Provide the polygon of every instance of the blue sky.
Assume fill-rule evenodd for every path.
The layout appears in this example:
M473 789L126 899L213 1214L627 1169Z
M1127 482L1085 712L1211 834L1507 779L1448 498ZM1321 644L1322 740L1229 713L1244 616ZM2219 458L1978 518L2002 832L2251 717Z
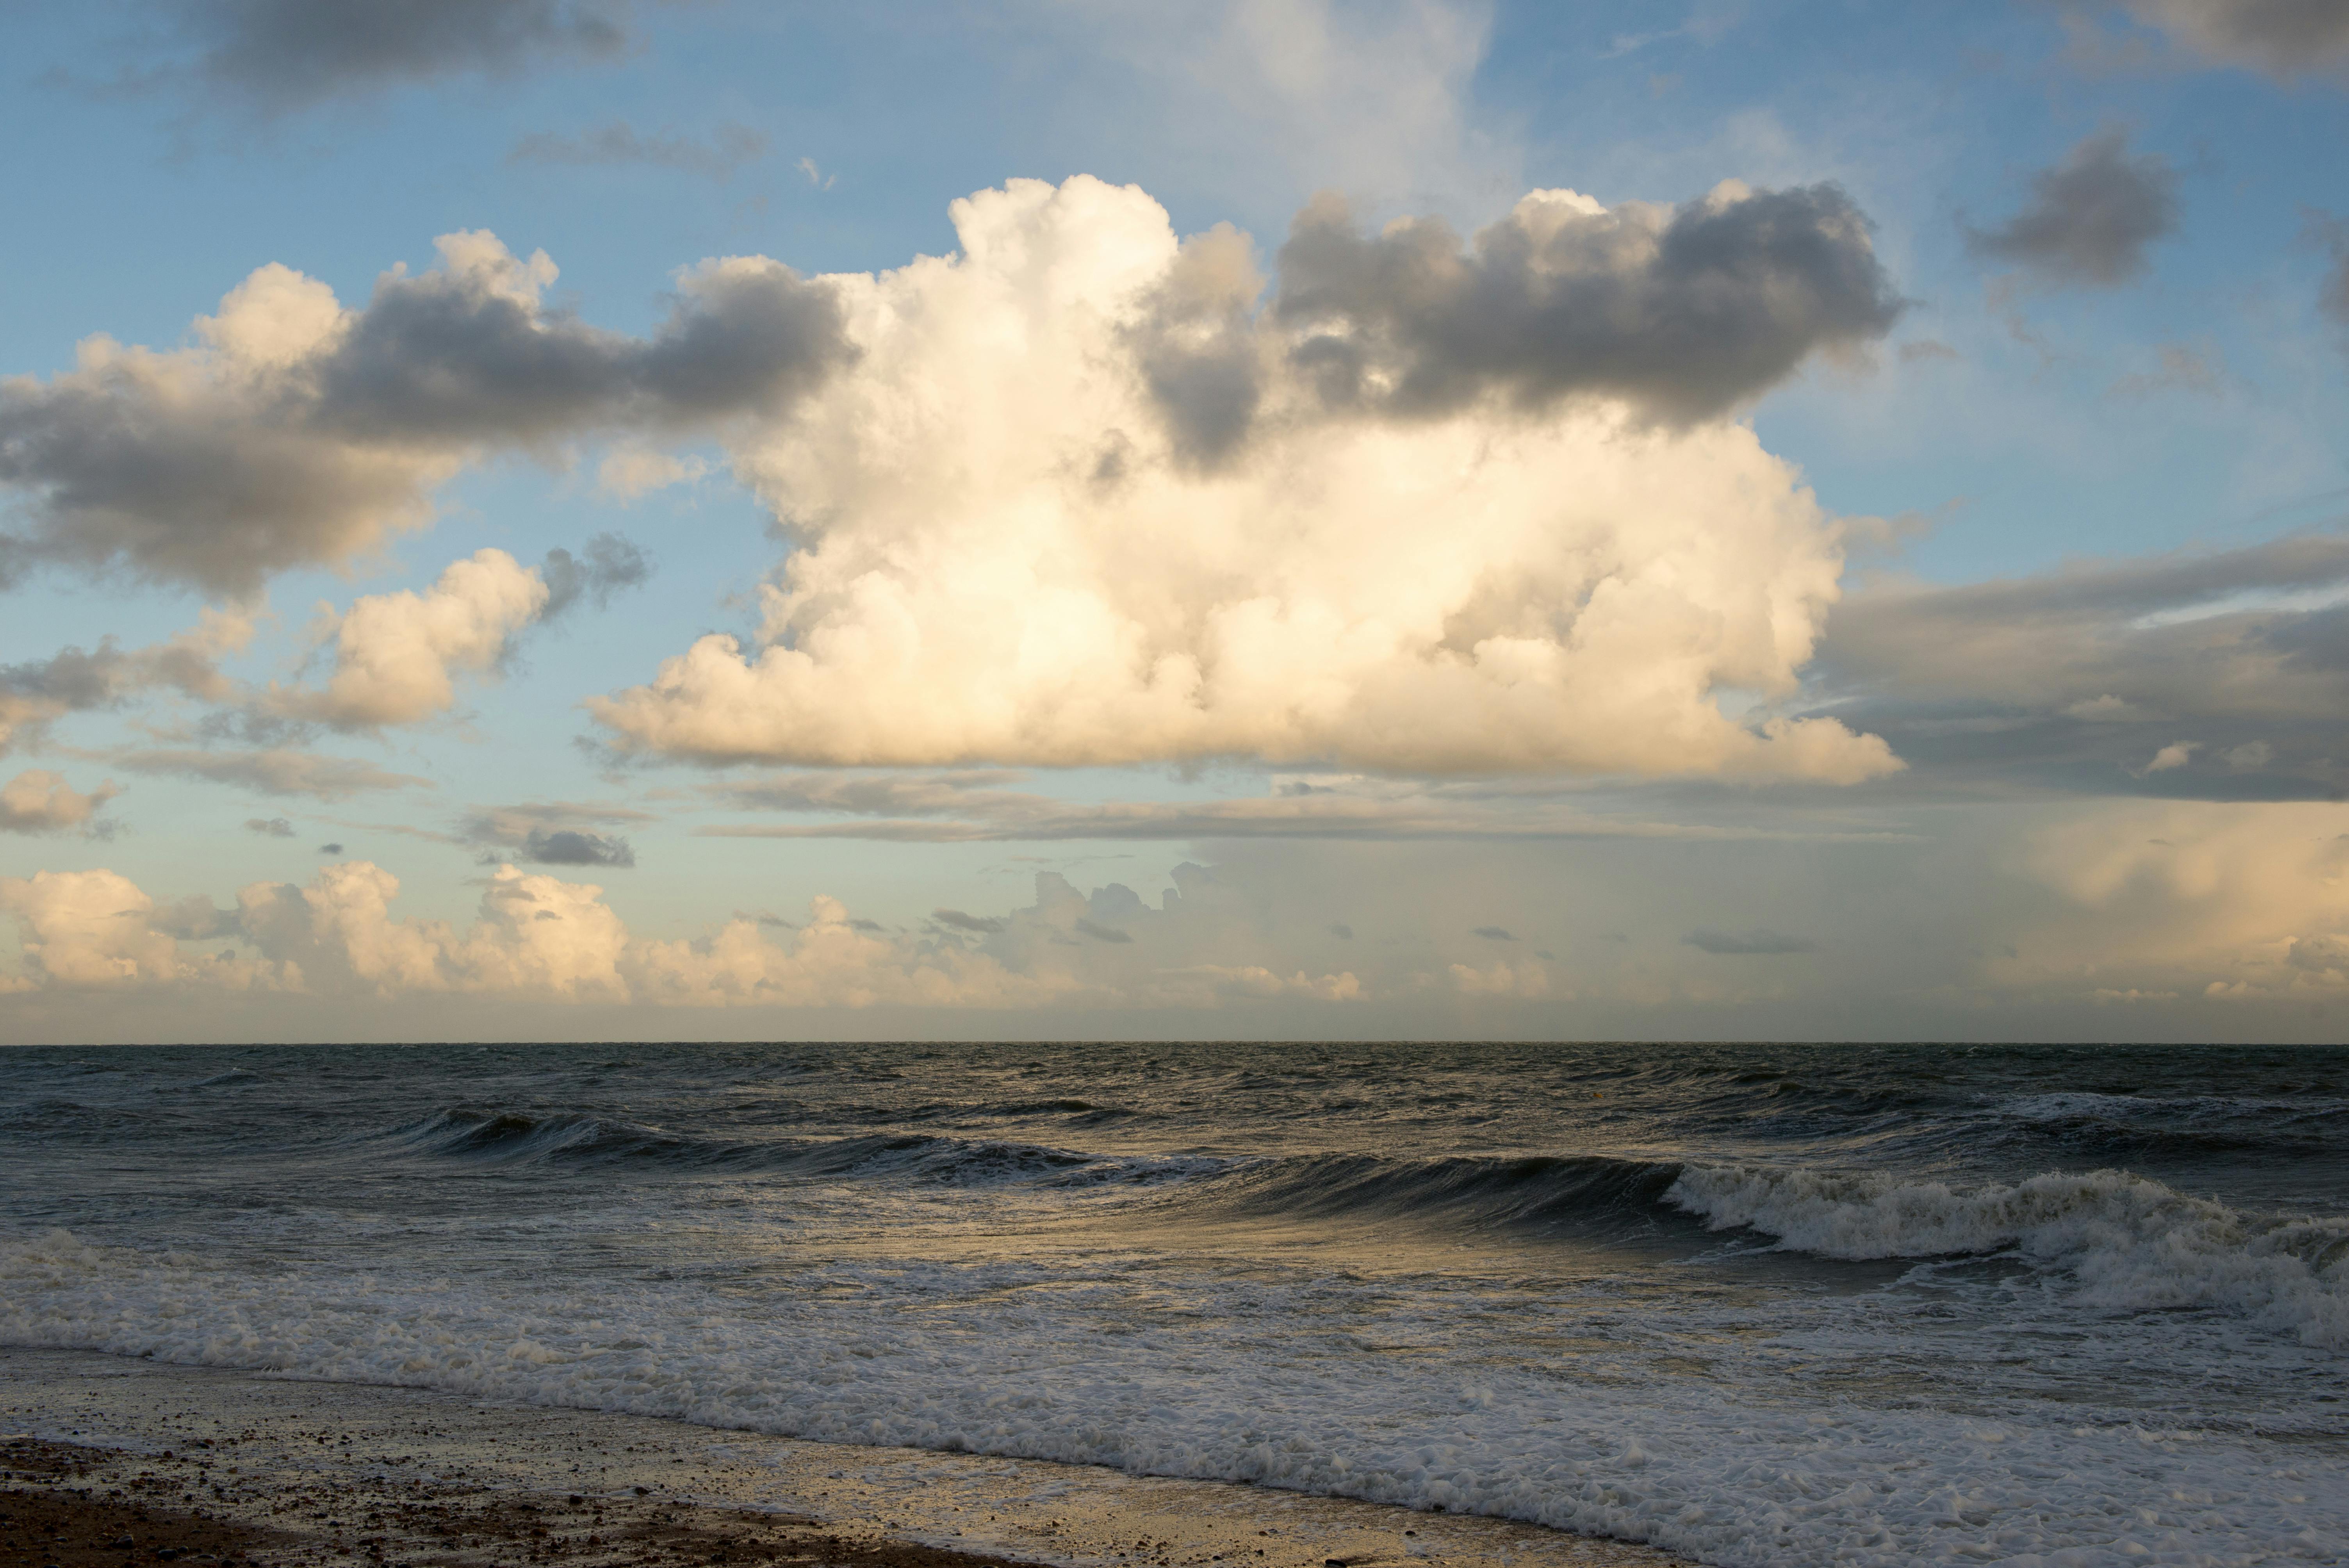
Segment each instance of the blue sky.
M1955 5L1315 4L819 6L510 0L369 41L358 8L124 4L5 9L7 232L1 323L0 524L31 543L0 604L0 659L23 703L0 780L32 773L0 835L16 944L0 934L0 1034L254 1038L347 1027L350 997L371 998L383 1031L566 1033L2333 1035L2349 922L2330 849L2349 768L2334 716L2349 379L2349 28L2281 0ZM1820 313L1764 371L1702 367L1746 324L1691 292L1666 296L1605 351L1646 381L1586 381L1590 327L1568 318L1556 348L1487 339L1473 397L1309 437L1246 404L1234 457L1167 447L1161 493L1075 505L1074 533L1018 543L1037 500L973 431L1071 418L999 334L889 347L854 308L823 387L718 418L631 411L489 431L425 409L437 447L309 414L373 452L398 443L431 521L225 577L92 551L62 452L78 346L96 333L228 371L195 322L269 263L315 280L356 314L388 271L456 279L437 237L489 230L521 269L543 250L529 331L655 344L705 257L772 257L777 301L959 253L951 202L1014 181L1085 177L1148 194L1020 209L1002 231L1103 260L1150 226L1247 233L1263 288L1211 318L1130 288L1068 366L1142 351L1135 332L1260 366L1265 410L1310 389L1288 377L1307 290L1278 252L1317 191L1343 194L1365 258L1390 221L1509 227L1526 191L1572 190L1620 214L1832 189L1803 219L1873 281L1839 301L1811 273L1750 277L1736 310L1775 325L1806 289ZM1112 602L1162 645L1260 593L1295 610L1362 554L1405 562L1459 527L1467 564L1452 617L1499 616L1348 687L1344 719L1237 708L1159 722L1146 671L1082 711L1055 685L994 729L955 713L1039 676L942 650L994 563L1078 577L1008 603L1027 649L1102 650L1086 615ZM437 707L351 699L365 599L429 592L451 562L502 550L504 592L548 595L546 556L608 536L629 566L566 609L508 608ZM742 663L885 625L840 608L867 567L905 588L936 679L821 656L753 741L706 739L740 700L711 687L602 711L710 632L733 635ZM1426 668L1501 670L1502 645L1605 601L1553 572L1547 497L1582 509L1641 583L1762 576L1640 610L1602 660L1583 629L1541 633L1558 686L1410 707ZM1435 509L1298 520L1284 475L1433 474L1479 442L1540 448ZM64 650L162 645L212 609L251 620L198 692L148 674L51 711ZM916 411L976 443L906 492L855 432ZM550 956L482 912L558 897L548 885L602 887L577 945ZM349 864L398 879L384 941L423 954L402 971L348 948ZM165 498L145 522L221 561L236 527ZM960 284L883 281L893 321L949 322ZM1230 506L1236 532L1206 562L1149 531ZM238 392L209 428L263 443L292 406ZM1714 650L1693 691L1612 706L1677 667L1684 632ZM306 961L237 892L270 887L302 903ZM375 769L369 783L287 782L293 755ZM599 466L620 451L678 479L631 496ZM1354 586L1360 615L1433 614L1402 587ZM1150 820L1050 820L1050 804L1151 803ZM1216 827L1286 799L1348 820ZM1258 674L1306 707L1312 682L1293 648ZM771 948L718 979L730 921ZM1278 515L1301 530L1275 560L1246 542ZM1159 907L1178 864L1216 890ZM977 352L995 391L940 390ZM1726 650L1762 614L1769 655ZM1744 377L1691 414L1703 376ZM1226 640L1207 681L1239 679Z

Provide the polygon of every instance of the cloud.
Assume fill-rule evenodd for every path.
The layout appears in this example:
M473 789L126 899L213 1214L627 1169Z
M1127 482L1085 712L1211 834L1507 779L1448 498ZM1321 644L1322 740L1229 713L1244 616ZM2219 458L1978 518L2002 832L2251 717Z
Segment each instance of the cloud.
M654 812L616 804L554 801L486 808L470 812L458 826L460 841L494 851L512 851L517 860L536 863L627 867L635 865L634 851L626 838L605 830L658 821Z
M1756 928L1740 934L1702 927L1684 935L1682 944L1716 955L1778 955L1816 952L1817 944L1808 940Z
M52 724L71 712L107 708L142 690L167 686L203 699L219 699L233 690L233 684L215 667L219 655L245 647L254 632L250 617L207 609L198 625L159 644L125 651L107 638L93 653L71 646L48 659L0 666L0 756L19 744L44 738Z
M1903 787L2025 794L2050 788L2109 793L2131 788L2251 799L2331 798L2349 789L2342 715L2349 710L2349 535L2331 531L2297 534L2227 552L2075 562L2033 577L1940 588L1887 583L1837 607L1815 667L1815 691L1849 721L1884 734L1914 766ZM2267 746L2273 765L2255 772L2144 768L2147 757L2178 740L2182 729L2219 752L2257 742Z
M643 584L653 573L652 562L639 548L623 536L605 531L590 538L578 558L560 547L550 550L540 573L549 590L541 619L553 618L584 598L602 610L616 593Z
M1516 936L1505 928L1489 925L1474 928L1473 934L1486 940L1503 942L1514 942L1517 940Z
M105 754L113 764L134 772L197 778L269 794L306 796L323 800L338 800L364 791L434 787L428 779L391 772L360 761L286 748L233 751L183 748L124 749Z
M265 837L290 839L295 836L295 829L290 820L283 817L265 819L248 819L243 825L249 830Z
M1216 995L1244 997L1299 996L1327 1002L1347 1002L1361 999L1366 993L1359 978L1350 972L1312 975L1300 969L1285 977L1260 965L1238 967L1199 966L1179 973L1183 979L1195 978L1206 982Z
M453 707L457 675L492 676L511 655L519 633L585 599L604 606L615 593L643 582L652 570L641 550L608 532L591 539L581 556L554 549L540 570L525 570L501 551L486 550L450 566L427 592L361 596L346 613L325 610L317 632L334 642L335 670L325 691L274 686L258 692L222 674L218 660L249 645L255 627L249 614L206 609L198 625L160 644L124 651L109 638L91 653L71 646L50 658L0 667L0 755L17 745L44 738L57 720L73 712L112 707L142 692L167 688L220 706L198 725L196 733L216 739L242 731L248 741L299 738L313 722L361 729L430 717Z
M345 852L345 846L339 842L330 842L319 846L318 852L323 855L340 856Z
M179 38L192 53L150 75L149 83L199 86L264 115L278 115L390 88L454 75L514 76L541 64L612 60L629 47L626 0L407 0L389 5L368 0L198 0L160 8Z
M2160 30L2178 46L2209 63L2254 70L2283 81L2323 75L2349 75L2349 13L2331 0L2120 0L2133 19Z
M1355 933L1350 925L1344 923L1331 923L1327 928L1330 934L1342 940L1350 941L1354 939Z
M943 770L918 774L798 772L705 785L699 793L713 805L764 812L823 814L838 820L804 823L750 822L706 825L691 830L696 836L790 839L862 839L897 842L1319 839L1361 840L1749 836L1753 830L1688 825L1631 811L1603 813L1558 797L1554 780L1391 781L1341 774L1310 780L1276 774L1265 796L1216 800L1072 802L1003 787L1025 777L1008 770ZM1831 831L1829 837L1883 837Z
M832 277L854 357L785 419L735 429L733 463L799 545L767 590L761 647L708 635L646 684L589 703L623 750L710 761L761 759L833 765L1093 764L1229 756L1436 773L1531 769L1866 779L1899 767L1885 747L1831 720L1775 718L1838 586L1840 534L1792 470L1733 423L1666 429L1598 393L1615 383L1678 387L1661 360L1593 369L1589 397L1536 415L1526 405L1577 383L1521 356L1474 347L1428 391L1330 395L1325 357L1289 352L1336 332L1319 306L1299 337L1281 301L1240 326L1230 308L1237 238L1223 231L1179 246L1164 211L1142 191L1078 177L1059 187L1024 181L954 204L962 253L877 275ZM1713 198L1680 215L1609 219L1547 196L1518 224L1529 235L1597 224L1638 308L1661 310L1701 253L1720 264L1716 293L1767 317L1705 305L1742 370L1699 351L1687 397L1764 384L1822 309L1817 258L1864 253L1865 232L1839 199L1800 192ZM1434 364L1388 294L1328 284L1329 310L1378 308L1366 366ZM1731 687L1765 703L1733 718L1718 700ZM1493 274L1523 282L1547 275L1529 259ZM1200 416L1225 399L1228 424Z
M1447 975L1454 989L1469 996L1539 999L1552 995L1550 975L1542 964L1528 960L1516 963L1497 962L1485 967L1455 963L1448 966Z
M1181 7L1114 0L1108 4L1057 9L1063 23L1092 32L1101 56L1133 67L1134 76L1098 71L1104 110L1113 102L1119 122L1145 128L1153 150L1217 172L1220 187L1252 190L1259 199L1288 201L1299 190L1325 184L1380 201L1502 192L1510 189L1518 155L1513 147L1482 133L1473 122L1475 77L1491 42L1495 7L1485 0L1402 0L1365 5L1323 0L1213 0Z
M330 994L396 995L450 991L491 992L557 1000L613 1001L627 995L616 965L627 940L617 916L600 903L600 889L501 867L485 887L473 926L461 934L442 922L395 920L388 908L400 885L394 876L364 861L323 867L307 885L254 883L238 893L238 930L259 949L264 962L257 978L277 988Z
M34 983L74 989L109 989L169 982L191 977L191 967L181 960L176 939L154 927L155 902L129 880L109 870L80 872L38 872L31 878L0 878L0 908L18 916L23 960Z
M525 839L516 858L529 863L626 868L636 865L635 852L626 840L615 835L604 835L575 830L533 830Z
M2178 741L2162 747L2145 766L2144 772L2149 774L2166 771L2185 767L2189 763L2194 754L2202 748L2199 742Z
M519 259L485 231L442 235L437 268L384 274L365 310L344 309L326 284L275 263L259 269L196 325L198 344L160 353L95 336L80 344L76 369L51 377L0 379L0 487L16 492L18 531L0 537L0 562L19 572L43 562L191 585L215 594L246 596L279 570L347 562L430 521L432 490L481 455L619 428L657 434L784 407L828 374L845 351L833 291L762 258L714 259L683 272L669 317L647 340L604 332L542 304L557 270L543 253Z
M2035 829L2019 851L2019 869L2060 896L2064 903L2018 935L2013 956L1993 965L1992 977L2002 984L2179 990L2218 1000L2295 996L2324 998L2349 994L2349 842L2340 830L2338 805L2313 803L2230 804L2188 801L2133 801L2075 810Z
M2216 399L2225 391L2228 377L2223 359L2215 346L2198 349L2183 344L2162 344L2155 346L2158 367L2150 372L2133 372L2117 378L2107 390L2107 396L2127 397L2149 396L2162 391L2178 390Z
M580 167L644 165L725 179L740 167L766 154L769 140L761 131L733 122L721 123L707 142L667 131L643 136L624 120L615 120L574 138L549 131L523 136L508 153L508 162Z
M73 790L58 772L28 769L0 787L0 832L48 833L86 825L105 804L121 792L109 780L87 795Z
M999 934L1006 929L1006 923L999 918L973 916L962 911L941 908L933 912L933 919L942 925L955 931L977 934Z
M1912 340L1899 345L1896 356L1902 364L1916 364L1944 360L1956 361L1962 357L1954 348L1937 339L1925 338Z
M166 909L115 872L43 872L30 879L0 879L0 906L19 917L25 973L9 985L63 990L172 986L379 998L458 994L559 1002L674 1006L1031 1007L1065 1004L1208 1007L1275 996L1335 1002L1359 999L1364 989L1352 974L1283 974L1244 956L1255 934L1235 921L1208 873L1185 866L1157 911L1117 883L1083 896L1053 872L1037 877L1036 902L954 940L885 934L828 896L812 900L809 921L797 927L740 916L704 937L670 941L633 937L595 886L502 866L490 875L471 926L393 915L398 880L371 862L324 866L306 884L256 882L240 891L232 913L195 898ZM223 938L249 944L251 953L191 954L181 943ZM1171 957L1147 956L1124 926L1149 925ZM1120 934L1089 945L1071 940L1088 925Z
M657 490L698 480L709 473L709 464L698 458L682 458L668 453L632 447L614 451L602 459L597 470L599 490L614 499L629 503Z
M334 669L324 690L272 686L263 701L270 712L356 730L417 722L454 707L456 675L487 676L504 659L512 638L546 613L551 595L546 582L501 550L486 548L449 566L430 590L362 596L334 621Z
M317 634L332 637L333 670L324 690L274 685L246 699L254 713L350 730L419 722L450 711L457 703L457 677L493 678L511 659L521 634L586 598L603 608L615 593L647 579L651 566L638 548L608 532L591 539L582 559L561 548L549 551L543 568L524 568L505 552L489 547L448 566L430 589L361 596L341 614L323 606Z
M1718 416L1786 377L1815 352L1857 349L1885 335L1902 307L1874 253L1865 215L1833 184L1758 193L1733 180L1679 209L1630 201L1612 209L1570 191L1534 191L1464 252L1452 230L1440 221L1400 220L1372 236L1360 232L1343 201L1323 196L1300 213L1282 251L1275 316L1299 335L1289 355L1330 402L1426 415L1455 411L1495 392L1533 409L1575 396L1624 399L1644 417L1682 423Z
M2147 247L2178 228L2177 173L2160 155L2128 156L2127 131L2115 127L2088 137L2070 150L2060 163L2032 177L2033 201L2004 224L1992 231L1967 230L1968 247L1979 255L2016 264L2031 281L2044 286L2114 288L2132 281L2147 270Z
M1724 3L1697 6L1679 26L1640 33L1614 35L1609 45L1598 57L1609 60L1624 57L1656 45L1685 40L1710 48L1729 34L1744 17L1744 0L1728 0Z
M2316 303L2319 313L2337 325L2349 329L2349 222L2323 212L2311 211L2304 225L2303 239L2326 250L2332 262L2331 271L2321 284Z

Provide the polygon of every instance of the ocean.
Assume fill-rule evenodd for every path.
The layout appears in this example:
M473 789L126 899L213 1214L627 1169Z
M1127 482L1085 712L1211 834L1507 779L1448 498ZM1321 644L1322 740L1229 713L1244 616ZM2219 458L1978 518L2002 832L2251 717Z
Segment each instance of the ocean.
M1497 1515L1641 1542L1717 1564L2229 1564L2349 1561L2349 1049L1915 1046L1059 1044L15 1049L0 1063L0 1342L485 1395L809 1438L1068 1461Z

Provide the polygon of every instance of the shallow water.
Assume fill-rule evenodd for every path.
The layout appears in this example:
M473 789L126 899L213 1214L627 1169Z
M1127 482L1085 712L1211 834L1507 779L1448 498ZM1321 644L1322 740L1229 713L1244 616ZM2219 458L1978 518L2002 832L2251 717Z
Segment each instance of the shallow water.
M1088 1461L1498 1514L1636 1538L1719 1563L2251 1563L2349 1556L2349 1051L1872 1047L1219 1045L82 1049L10 1052L0 1094L0 1340L509 1395L824 1439Z

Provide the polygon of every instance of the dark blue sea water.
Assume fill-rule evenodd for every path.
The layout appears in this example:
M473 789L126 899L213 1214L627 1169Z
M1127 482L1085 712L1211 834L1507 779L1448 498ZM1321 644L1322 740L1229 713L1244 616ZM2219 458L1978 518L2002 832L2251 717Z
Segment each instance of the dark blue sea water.
M0 1341L478 1392L825 1439L1015 1454L1490 1512L1656 1542L1716 1563L2242 1563L2349 1559L2349 1050L1800 1046L859 1046L21 1049L0 1057Z

